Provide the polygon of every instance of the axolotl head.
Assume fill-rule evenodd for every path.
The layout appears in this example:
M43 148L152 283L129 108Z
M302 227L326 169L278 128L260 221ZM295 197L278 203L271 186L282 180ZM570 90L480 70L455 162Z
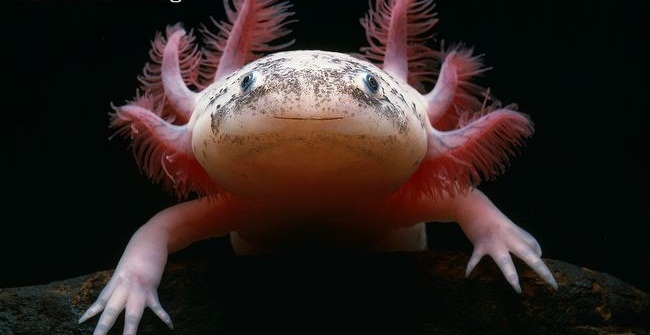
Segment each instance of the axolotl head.
M248 197L263 197L285 195L316 194L320 197L371 196L383 196L398 189L417 169L427 150L426 114L421 95L407 84L392 77L371 63L340 53L317 51L287 51L273 54L255 61L214 83L205 90L192 116L192 147L197 160L217 185L229 192Z

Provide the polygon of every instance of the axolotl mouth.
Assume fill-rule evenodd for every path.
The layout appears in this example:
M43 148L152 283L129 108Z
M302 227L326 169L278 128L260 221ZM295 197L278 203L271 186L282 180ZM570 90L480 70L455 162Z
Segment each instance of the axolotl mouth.
M413 106L420 104L420 96L407 85L396 81L374 65L343 54L319 51L292 51L273 54L253 62L208 88L195 113L192 142L193 148L198 161L219 186L228 191L242 195L269 196L279 192L314 194L313 189L321 190L320 194L335 194L356 189L384 195L395 190L411 177L426 152L426 134L420 116Z
M272 117L279 119L289 120L306 121L322 121L339 120L344 118L344 116L323 117L313 116L315 117L295 117L281 116L275 115Z

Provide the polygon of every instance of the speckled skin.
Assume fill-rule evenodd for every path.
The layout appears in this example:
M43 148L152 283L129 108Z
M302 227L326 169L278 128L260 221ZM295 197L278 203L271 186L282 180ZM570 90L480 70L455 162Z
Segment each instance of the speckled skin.
M420 36L434 25L431 0L379 0L362 23L373 41L365 53L357 58L340 53L314 50L277 52L256 60L256 52L278 51L266 43L287 34L282 21L290 15L287 4L271 0L237 0L219 34L207 34L214 48L197 52L190 37L178 26L169 27L165 36L158 36L153 45L153 65L146 66L140 93L128 104L116 108L110 125L132 139L136 158L147 175L184 199L196 193L197 197L158 212L132 236L118 264L115 273L94 304L80 317L80 323L103 311L94 334L105 335L125 309L124 334L135 334L144 308L149 307L172 328L171 318L161 306L156 292L169 254L202 239L230 235L236 252L241 254L320 251L369 252L414 251L426 249L425 222L457 222L475 248L467 267L468 275L485 254L493 258L514 290L521 291L511 253L522 259L555 289L558 285L541 258L541 248L533 237L513 223L475 187L483 178L490 178L502 171L513 148L533 132L528 116L481 100L486 93L468 80L482 71L479 58L460 48L439 52L427 47ZM435 87L425 95L416 89L430 72L436 74ZM421 70L426 57L441 61L440 69Z

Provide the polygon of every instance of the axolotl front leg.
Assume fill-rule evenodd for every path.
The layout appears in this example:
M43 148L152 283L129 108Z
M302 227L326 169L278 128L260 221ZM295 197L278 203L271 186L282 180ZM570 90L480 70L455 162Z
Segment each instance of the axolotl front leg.
M467 265L465 275L469 276L472 271L482 258L486 255L490 256L496 263L507 280L517 293L522 293L517 273L511 257L511 253L518 257L531 267L543 280L557 290L558 286L551 272L541 258L541 249L539 244L533 236L515 224L490 201L487 196L477 189L472 189L466 193L434 201L422 199L407 206L409 212L418 216L421 221L457 222L474 247L473 253Z
M529 265L545 281L555 289L559 288L553 276L541 258L541 249L539 244L533 236L518 226L509 219L481 192L475 189L467 194L453 198L447 202L448 210L453 212L455 219L474 246L474 250L467 266L465 275L468 276L483 256L488 255L495 261L507 280L517 293L522 293L517 273L510 254L512 253Z
M135 335L145 307L151 308L156 315L171 328L173 328L171 318L163 308L158 298L157 291L167 259L168 254L184 248L193 242L214 237L225 235L233 221L229 214L227 202L213 199L199 199L178 204L160 212L153 217L134 234L127 246L112 277L97 299L80 319L80 323L103 311L93 335L105 335L113 325L117 317L125 310L125 323L123 335Z

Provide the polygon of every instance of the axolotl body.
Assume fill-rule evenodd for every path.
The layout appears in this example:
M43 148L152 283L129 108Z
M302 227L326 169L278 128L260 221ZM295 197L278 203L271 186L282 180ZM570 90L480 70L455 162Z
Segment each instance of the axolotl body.
M475 185L501 172L513 150L534 131L528 116L490 101L489 93L469 80L483 71L480 58L459 46L440 51L429 48L423 35L436 24L432 0L379 0L362 21L370 44L354 56L319 50L278 51L291 43L271 43L288 34L289 4L272 0L236 0L227 10L228 20L217 24L218 34L205 30L207 48L199 49L179 25L171 26L153 41L152 60L145 68L141 89L132 102L114 109L111 126L131 138L137 160L148 175L182 198L199 195L157 213L132 236L109 283L81 318L80 323L103 310L94 334L106 334L122 311L126 312L124 334L135 334L145 306L150 308L171 327L171 318L161 306L156 292L169 254L197 241L229 234L235 251L241 254L288 252L309 248L367 252L418 251L426 249L425 222L457 222L475 247L466 269L468 275L484 255L492 256L515 291L521 290L510 252L522 259L555 289L558 285L541 258L541 249L535 239L508 219ZM428 93L421 93L428 82L436 83Z

